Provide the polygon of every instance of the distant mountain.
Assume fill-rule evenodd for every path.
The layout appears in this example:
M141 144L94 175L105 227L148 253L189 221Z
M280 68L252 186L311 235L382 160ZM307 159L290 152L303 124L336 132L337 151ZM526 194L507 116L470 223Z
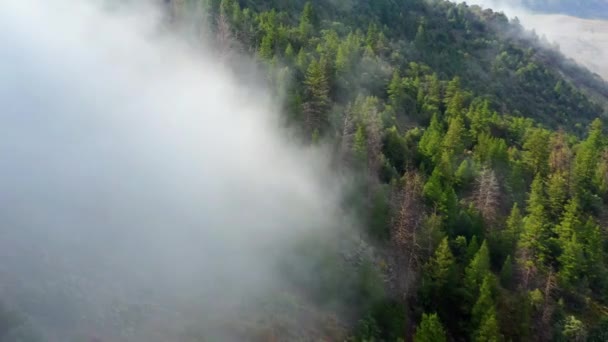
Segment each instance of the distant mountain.
M608 0L522 0L521 3L526 7L534 11L546 13L557 13L570 15L585 18L608 19Z

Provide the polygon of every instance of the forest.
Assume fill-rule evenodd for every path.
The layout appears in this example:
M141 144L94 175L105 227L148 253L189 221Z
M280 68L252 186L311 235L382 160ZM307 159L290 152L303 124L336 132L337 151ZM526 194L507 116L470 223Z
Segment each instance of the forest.
M175 19L201 5L221 47L234 49L225 42L233 40L240 50L254 55L267 72L267 80L285 100L285 122L300 128L302 138L312 144L328 142L334 146L336 166L358 174L349 202L365 225L366 236L376 255L359 264L356 277L333 276L338 266L319 260L317 299L321 302L332 294L351 293L343 299L359 317L349 338L355 341L604 341L608 339L608 243L606 225L608 193L608 148L604 125L608 88L602 79L563 57L554 46L500 13L474 6L440 1L244 1L226 0L218 1L173 1L170 6Z
M354 176L342 205L358 219L358 235L366 252L347 254L328 241L306 240L293 254L294 260L311 259L308 277L291 271L292 258L283 260L284 274L319 314L313 329L305 329L286 312L272 313L274 319L243 328L243 340L387 341L439 342L444 341L608 341L608 140L605 133L608 83L562 55L554 44L522 27L518 21L488 9L440 0L165 0L168 22L175 27L208 27L222 59L237 66L240 55L252 56L277 98L282 99L282 120L303 144L329 146L336 171ZM4 308L0 312L0 340L20 320Z

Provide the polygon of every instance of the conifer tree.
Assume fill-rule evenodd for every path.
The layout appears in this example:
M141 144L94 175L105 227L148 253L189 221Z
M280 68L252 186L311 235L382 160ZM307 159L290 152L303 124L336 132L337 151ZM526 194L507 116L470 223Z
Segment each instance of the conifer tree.
M500 334L498 323L495 310L489 310L485 315L482 320L482 321L473 338L473 341L478 342L499 342L503 340Z
M442 150L452 155L458 155L463 153L465 145L464 141L466 134L464 123L461 117L457 116L450 120L449 126L442 143Z
M514 248L521 233L523 228L523 218L521 212L517 203L514 204L508 217L506 223L505 236L506 234L506 240L511 248Z
M316 130L321 131L324 129L327 122L327 112L329 108L330 99L329 98L329 84L322 61L313 60L308 68L304 82L306 89L305 101L303 104L303 109L305 125L311 133Z
M414 337L414 342L444 342L447 340L445 331L437 314L423 314L422 319L416 330Z
M546 175L548 168L548 161L550 152L548 143L550 136L549 131L539 128L533 128L528 134L524 142L524 161L531 173L535 174Z
M569 190L568 188L567 177L561 172L557 172L552 174L548 177L547 184L547 201L548 206L547 210L550 219L555 220L559 218L564 208L568 195Z
M508 255L504 262L500 272L500 281L503 287L507 288L511 288L510 287L513 281L514 272L513 265L513 261L511 257L511 255Z
M419 145L419 151L430 159L437 158L441 149L443 138L443 129L441 124L437 115L433 115L429 127L425 131L421 139Z
M484 278L488 273L490 269L490 260L488 246L485 240L467 267L465 271L465 278L464 280L466 289L473 297L477 295L480 286L484 280Z
M472 316L471 321L476 328L472 340L479 342L497 342L501 340L496 314L496 310L493 297L493 277L489 272L484 276L479 293L478 298L472 310Z
M546 210L546 199L544 191L543 180L540 174L537 175L532 183L527 206L527 215L524 220L523 230L519 242L519 247L527 250L531 253L531 257L536 258L543 263L546 260L547 252L546 244L549 238L547 235L548 226Z
M440 289L449 284L452 275L454 264L454 257L449 246L448 239L446 236L439 245L429 263L427 271L429 276L432 281L435 288Z

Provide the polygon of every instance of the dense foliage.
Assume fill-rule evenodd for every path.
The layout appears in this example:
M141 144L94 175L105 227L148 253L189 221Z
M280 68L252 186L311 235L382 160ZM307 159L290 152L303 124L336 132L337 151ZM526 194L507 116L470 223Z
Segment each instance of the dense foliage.
M350 334L353 340L368 341L410 339L417 341L467 340L480 341L527 340L602 340L606 335L608 292L608 241L604 225L608 198L608 145L602 120L608 89L601 79L567 60L549 45L500 13L438 0L314 1L209 0L173 2L173 11L203 7L220 44L230 37L256 56L268 72L268 80L286 100L286 121L300 128L308 143L327 142L335 146L337 166L359 175L351 201L368 230L366 239L375 252L347 275L335 260L327 268L319 256L318 291L343 295L360 318Z

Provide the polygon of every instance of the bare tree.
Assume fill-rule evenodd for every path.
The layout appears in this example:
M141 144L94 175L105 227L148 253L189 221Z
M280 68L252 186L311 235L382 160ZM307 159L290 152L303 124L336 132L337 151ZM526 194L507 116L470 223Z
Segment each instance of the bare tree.
M476 208L487 222L491 223L495 221L499 205L499 185L494 171L486 168L480 172L477 178L477 186L474 195L474 204Z
M567 142L567 138L565 132L561 129L551 140L551 146L552 146L549 159L550 168L552 172L562 172L566 174L570 171L571 165L572 156L572 152Z
M416 172L409 172L404 175L405 183L403 187L395 197L396 214L393 220L391 239L395 252L396 287L403 300L408 299L411 288L416 278L417 272L420 268L420 252L422 248L419 242L419 231L421 224L423 213L422 196L422 179Z
M342 129L339 134L340 136L340 158L343 164L347 167L352 164L352 159L353 139L356 129L356 128L352 111L352 105L348 105L350 106L345 110L343 114L342 125Z
M530 286L534 281L538 273L538 270L534 262L532 252L529 248L520 246L519 245L516 252L517 254L517 264L516 271L518 276L519 286L522 290L528 290L532 287Z
M378 175L381 165L381 161L380 157L382 145L382 126L380 117L376 106L372 105L368 110L365 117L365 122L367 142L368 172L368 181L370 185L377 183L378 179ZM373 186L369 188L372 190Z
M229 59L234 51L235 42L236 42L230 23L223 11L220 11L216 21L216 39L218 46L219 55L221 59L225 61L225 60Z
M542 286L543 300L542 305L538 313L539 319L536 320L536 326L537 338L542 341L551 341L553 336L551 329L552 323L552 317L555 311L555 302L553 297L554 291L557 287L557 281L553 269L550 269L545 280L543 287Z

